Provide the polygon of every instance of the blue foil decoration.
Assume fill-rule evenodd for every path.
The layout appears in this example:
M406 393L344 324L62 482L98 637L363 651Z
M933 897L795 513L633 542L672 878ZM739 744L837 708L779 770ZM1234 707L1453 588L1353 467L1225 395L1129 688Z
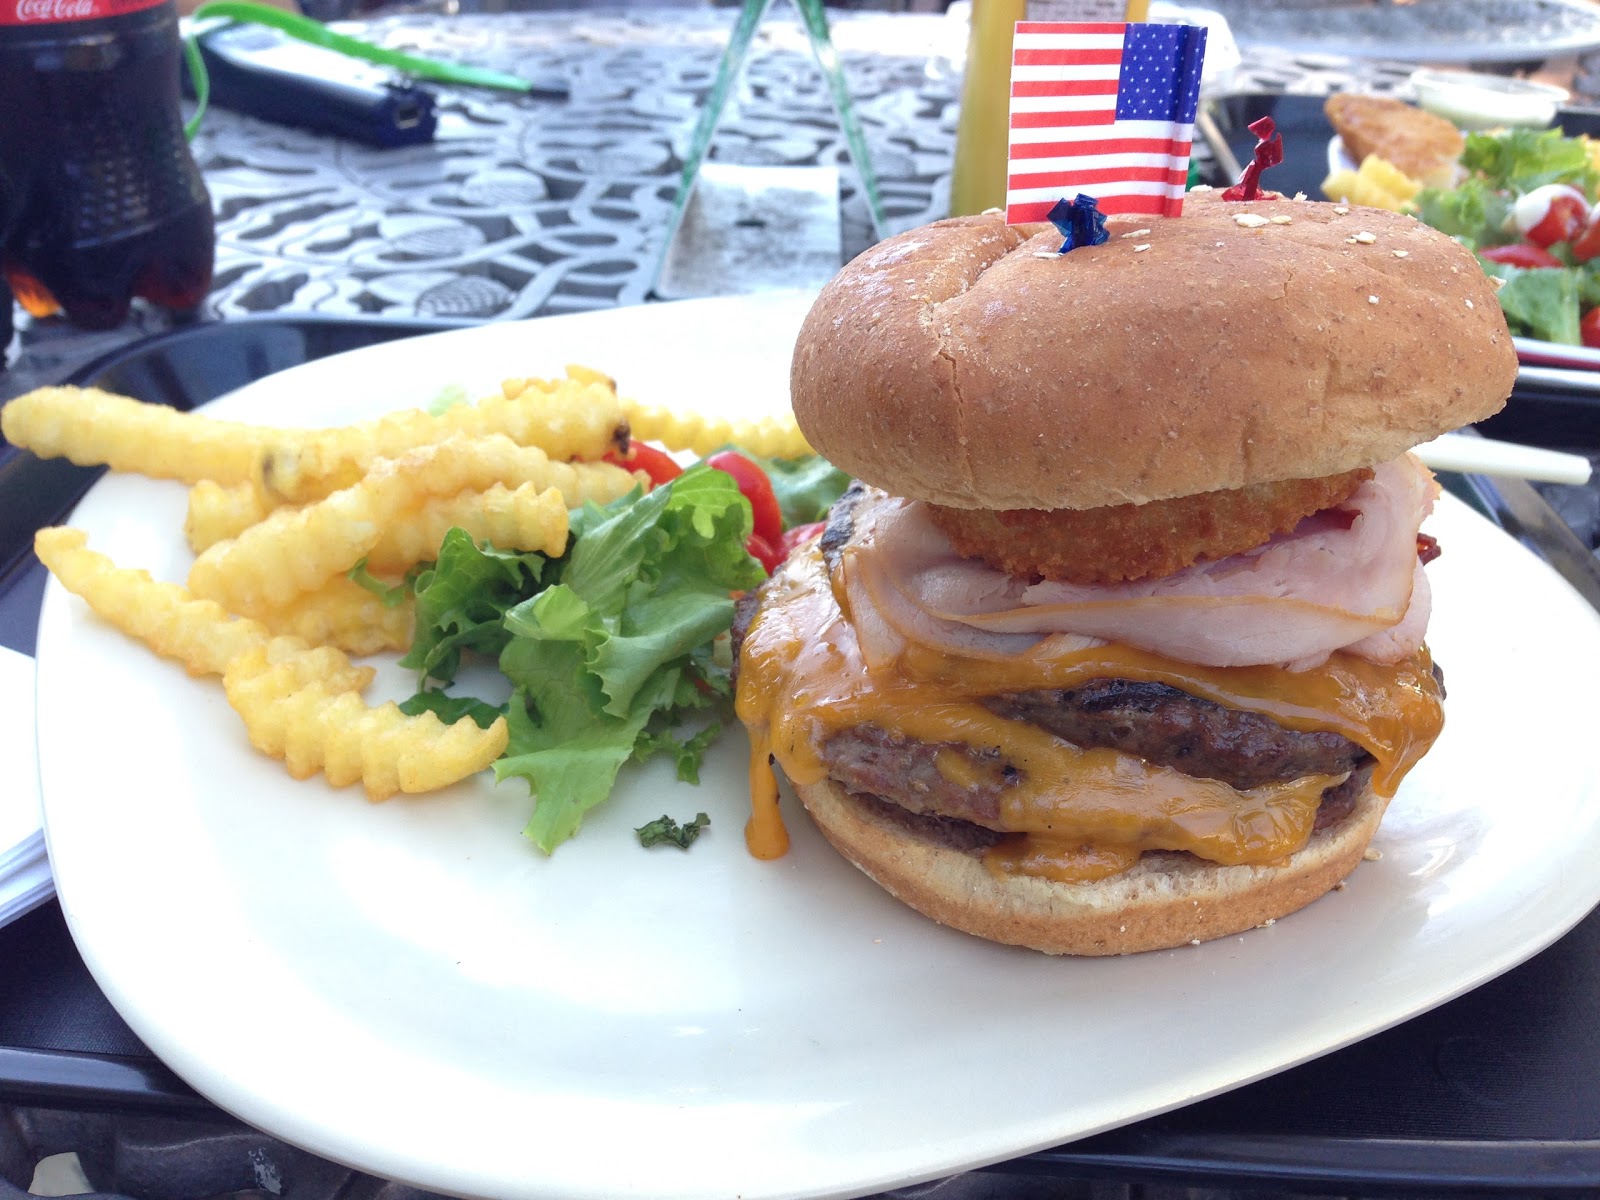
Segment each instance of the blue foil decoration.
M1106 227L1106 216L1099 211L1095 198L1080 192L1072 201L1062 198L1049 210L1048 217L1065 239L1058 253L1064 253L1080 247L1103 244L1110 239Z

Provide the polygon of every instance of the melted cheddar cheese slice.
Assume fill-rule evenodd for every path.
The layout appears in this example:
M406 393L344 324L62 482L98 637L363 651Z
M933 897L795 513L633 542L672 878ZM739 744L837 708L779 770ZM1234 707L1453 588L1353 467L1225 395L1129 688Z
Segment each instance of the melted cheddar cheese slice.
M819 748L838 730L871 724L935 746L953 748L935 758L937 769L958 784L980 783L983 768L960 750L1000 748L999 762L1014 768L1001 795L999 830L1021 836L1006 839L985 857L991 869L1071 881L1099 878L1127 868L1146 850L1180 850L1220 864L1273 864L1298 851L1310 836L1322 794L1346 775L1312 775L1242 791L1107 749L1081 749L1030 723L996 715L981 704L982 697L1041 689L1068 689L1099 677L1158 682L1228 707L1260 713L1295 731L1332 731L1363 747L1374 758L1373 788L1387 797L1432 744L1442 727L1441 693L1426 651L1392 666L1335 653L1323 667L1293 673L1277 667L1200 668L1112 643L1066 653L1036 650L1004 658L970 658L914 641L894 664L869 669L818 548L798 550L754 618L741 649L737 712L751 732L752 816L746 840L757 857L778 857L787 846L769 763L776 762L796 784L818 783L828 774Z

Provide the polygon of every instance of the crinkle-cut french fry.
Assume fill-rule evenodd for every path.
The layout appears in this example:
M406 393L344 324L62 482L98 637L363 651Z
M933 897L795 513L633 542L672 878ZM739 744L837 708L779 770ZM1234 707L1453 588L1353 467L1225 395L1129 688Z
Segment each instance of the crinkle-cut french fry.
M228 613L213 601L195 598L180 585L155 581L146 570L117 567L108 557L87 547L87 535L79 529L64 526L41 529L35 535L36 554L63 586L86 601L95 614L128 635L141 639L160 655L180 661L193 674L223 674L229 662L247 652L260 651L274 664L292 656L341 689L364 689L373 677L373 668L353 666L341 652L328 647L311 650L299 639L276 638L258 622Z
M570 363L565 365L565 373L569 379L582 383L593 383L600 384L616 394L617 388L615 379L603 371L581 364Z
M388 526L366 560L368 569L380 573L403 573L416 563L436 559L445 534L453 527L463 528L476 542L487 541L502 550L541 551L554 558L564 553L568 531L568 503L560 491L529 482L513 490L499 484L482 491L466 491L451 497L434 499Z
M230 660L249 649L264 645L271 636L260 623L232 615L212 600L197 599L181 585L156 581L143 569L120 568L107 557L87 547L87 535L81 530L66 526L40 529L35 536L35 550L40 560L66 588L86 601L94 613L126 634L143 640L160 655L181 661L192 674L221 674Z
M275 508L252 483L224 485L204 479L190 489L184 529L186 541L193 552L199 554L218 542L235 537L270 514Z
M592 371L578 375L569 370L568 378L557 380L531 380L515 394L487 398L474 405L457 405L442 414L448 423L445 434L460 433L478 437L500 433L521 444L539 446L554 460L597 460L609 451L626 449L628 432L625 415L613 381Z
M566 380L560 380L532 377L514 377L501 380L501 394L507 398L514 398L531 388L551 392L566 383L581 385L599 385L614 395L618 392L615 379L606 373L585 365L568 363L565 367Z
M391 461L403 462L416 454L431 453L423 486L429 497L450 497L466 491L486 491L498 485L514 489L533 483L540 490L557 489L569 509L588 503L606 504L649 482L646 476L606 462L555 462L539 447L521 445L501 433L479 437L458 435Z
M288 436L280 430L211 418L94 389L48 386L12 399L0 412L0 429L7 440L42 457L64 457L80 465L106 464L115 470L195 484L205 479L234 484L253 481L263 448Z
M267 663L275 666L281 663L292 662L297 670L307 678L315 678L333 690L358 692L364 690L375 677L375 667L354 665L340 648L330 645L311 645L299 637L282 635L271 637L263 646Z
M437 415L411 409L361 424L288 436L267 447L259 458L257 484L269 498L296 503L318 499L355 482L374 462L458 435L473 437L501 435L520 445L540 447L552 460L599 460L608 450L625 448L629 432L622 407L608 379L570 378L558 381L507 381L505 395L488 397L476 404L456 405Z
M283 607L261 611L259 620L275 634L293 636L312 644L325 644L358 656L409 648L414 628L414 605L409 595L397 605L385 605L379 597L344 576L334 576L317 590L300 594Z
M194 561L187 584L196 595L216 600L231 610L253 616L288 605L297 595L317 589L367 556L386 526L428 494L420 476L437 448L425 447L398 459L381 461L357 483L303 508L281 507L234 538L212 545Z
M600 496L612 499L635 486L634 476L622 468L602 463L554 463L537 447L522 447L504 435L476 438L457 435L435 445L419 447L393 459L379 459L359 482L303 508L280 508L230 541L215 544L197 558L188 580L191 590L243 614L258 616L269 609L285 607L298 594L315 589L369 555L384 531L429 498L453 496L467 490L484 491L498 484L514 487L530 482L557 489L569 505Z
M398 792L423 792L445 787L489 766L505 749L509 732L504 717L482 730L468 717L446 726L433 712L407 717L392 703L368 708L354 691L334 689L316 672L293 658L273 665L263 649L246 653L231 663L223 679L229 702L244 720L251 743L264 753L283 760L292 776L303 779L322 769L331 784L341 787L361 780L370 800L384 800Z
M771 416L759 419L733 419L672 410L625 399L623 404L633 438L658 442L673 451L689 451L705 456L731 443L762 457L797 458L814 453L792 416Z
M437 460L429 473L429 493L434 496L452 496L464 491L485 491L497 485L515 489L530 484L558 490L569 508L581 507L585 502L607 503L627 494L648 477L605 462L561 462L552 460L540 447L520 445L505 435L496 434L479 437L456 436L436 445Z

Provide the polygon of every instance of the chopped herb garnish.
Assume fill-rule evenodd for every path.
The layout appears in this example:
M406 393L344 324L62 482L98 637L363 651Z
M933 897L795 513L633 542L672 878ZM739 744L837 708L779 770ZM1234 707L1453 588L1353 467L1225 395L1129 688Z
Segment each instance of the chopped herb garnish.
M668 843L686 851L698 836L701 830L709 825L709 816L704 812L699 812L693 821L681 825L669 815L664 815L636 829L641 846L648 847Z

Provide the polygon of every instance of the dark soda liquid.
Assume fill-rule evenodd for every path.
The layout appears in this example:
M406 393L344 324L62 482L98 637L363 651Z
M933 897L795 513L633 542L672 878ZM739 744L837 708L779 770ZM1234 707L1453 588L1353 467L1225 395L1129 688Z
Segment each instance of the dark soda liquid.
M209 290L214 260L214 228L209 196L184 138L179 100L179 45L174 7L168 4L91 20L0 25L0 163L13 198L10 220L0 222L5 237L0 267L23 308L38 317L61 311L76 325L99 330L121 324L135 295L177 311L197 308Z

